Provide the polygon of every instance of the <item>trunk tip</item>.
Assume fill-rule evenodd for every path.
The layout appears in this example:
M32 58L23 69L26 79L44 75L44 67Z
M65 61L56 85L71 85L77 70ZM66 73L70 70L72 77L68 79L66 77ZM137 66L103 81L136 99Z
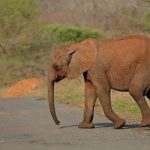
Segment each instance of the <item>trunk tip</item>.
M54 122L58 125L60 125L60 121L58 120L57 120Z

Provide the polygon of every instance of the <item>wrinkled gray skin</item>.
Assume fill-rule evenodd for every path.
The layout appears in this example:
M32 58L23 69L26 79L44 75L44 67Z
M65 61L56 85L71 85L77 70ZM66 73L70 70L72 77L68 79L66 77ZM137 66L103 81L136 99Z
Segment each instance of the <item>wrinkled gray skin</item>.
M94 126L92 122L95 102L98 97L103 108L105 114L107 118L111 120L114 124L114 128L118 129L124 126L125 120L116 115L113 110L111 104L110 97L110 93L111 89L129 92L129 93L137 103L142 113L142 117L141 126L146 126L150 125L150 110L145 100L146 95L150 100L150 39L144 36L134 35L136 36L130 36L115 40L100 40L88 39L80 43L68 46L68 47L60 49L56 49L53 56L52 61L48 75L48 93L49 105L52 116L56 124L60 123L56 116L55 108L54 103L54 83L59 81L65 78L72 79L77 78L81 74L83 74L85 82L85 104L84 117L83 121L79 124L78 128L93 128Z

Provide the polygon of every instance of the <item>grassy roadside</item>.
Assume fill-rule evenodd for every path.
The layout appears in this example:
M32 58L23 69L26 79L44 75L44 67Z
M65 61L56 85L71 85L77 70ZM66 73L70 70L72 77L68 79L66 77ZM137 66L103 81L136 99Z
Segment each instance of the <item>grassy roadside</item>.
M141 114L139 108L136 103L128 93L119 92L115 91L112 90L111 94L112 106L114 110L120 117L124 118L130 122L140 122L141 116ZM69 103L81 106L82 107L84 107L84 84L82 79L81 78L78 80L71 81L67 81L67 80L57 85L56 86L55 94L57 99L61 102L63 102L69 104ZM95 109L98 114L104 115L102 108L98 99L97 100ZM148 99L147 101L150 107L150 102Z
M67 80L67 79L60 82L55 85L55 99L60 102L67 104L70 104L77 105L83 108L84 106L84 82L81 76L79 79L73 80ZM141 114L139 109L137 105L130 95L128 93L120 92L119 92L112 90L111 94L112 106L115 112L121 117L127 120L128 123L132 123L134 122L139 123L141 119ZM38 96L36 97L40 100L44 100L43 99L47 100L47 90L46 86L38 90L38 92L36 91L31 94L33 96ZM97 114L104 115L102 108L98 99L97 100L95 108ZM150 107L150 102L148 99L147 101Z

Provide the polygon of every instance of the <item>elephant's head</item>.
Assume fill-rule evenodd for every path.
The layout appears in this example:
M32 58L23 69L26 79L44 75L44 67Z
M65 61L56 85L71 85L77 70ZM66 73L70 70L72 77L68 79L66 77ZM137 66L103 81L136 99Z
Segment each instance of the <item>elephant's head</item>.
M48 75L48 94L49 106L51 114L56 124L58 124L60 123L56 115L54 103L54 83L59 81L65 78L72 79L76 78L77 77L84 72L90 69L94 63L96 59L97 54L97 50L95 42L97 42L93 39L88 39L80 43L71 45L67 47L63 48L59 48L55 50L52 60L49 70Z

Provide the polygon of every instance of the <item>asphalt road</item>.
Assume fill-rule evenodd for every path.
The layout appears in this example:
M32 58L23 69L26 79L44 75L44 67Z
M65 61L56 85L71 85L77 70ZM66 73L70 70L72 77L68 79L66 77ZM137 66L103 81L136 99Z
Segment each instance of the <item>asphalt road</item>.
M73 106L56 103L56 108L58 116L61 122L62 122L60 126L56 126L53 122L50 116L47 101L40 101L33 98L25 97L27 98L4 99L0 99L0 150L60 150L58 149L65 150L99 150L97 149L104 150L150 150L150 128L139 128L138 125L128 125L123 129L112 129L112 123L105 118L100 116L95 115L94 121L96 125L96 129L78 129L77 125L82 119L83 109Z

